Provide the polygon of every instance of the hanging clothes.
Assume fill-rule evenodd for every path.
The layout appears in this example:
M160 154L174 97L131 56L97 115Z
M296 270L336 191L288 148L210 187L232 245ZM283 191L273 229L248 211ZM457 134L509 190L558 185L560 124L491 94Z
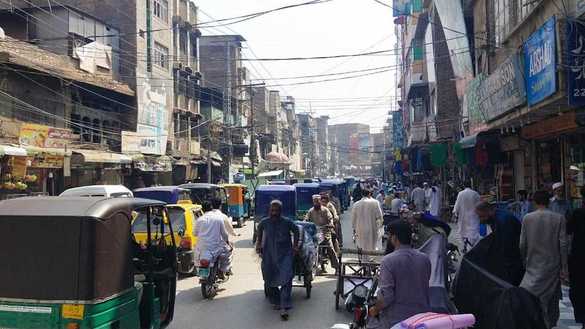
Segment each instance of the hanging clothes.
M455 156L456 163L459 165L463 165L467 164L465 151L459 143L455 143L453 146L453 152Z
M432 166L437 167L442 167L447 163L448 155L448 148L447 144L432 144L431 147L431 162Z

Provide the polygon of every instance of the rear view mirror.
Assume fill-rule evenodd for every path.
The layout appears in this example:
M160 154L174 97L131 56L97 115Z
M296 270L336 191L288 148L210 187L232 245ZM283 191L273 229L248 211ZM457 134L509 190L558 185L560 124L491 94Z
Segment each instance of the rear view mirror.
M183 237L185 233L184 229L179 229L178 232L177 232L180 237Z

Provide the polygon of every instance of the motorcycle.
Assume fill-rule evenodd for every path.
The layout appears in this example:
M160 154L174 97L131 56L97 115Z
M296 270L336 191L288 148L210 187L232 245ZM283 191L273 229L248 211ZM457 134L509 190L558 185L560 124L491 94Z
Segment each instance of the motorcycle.
M213 299L217 294L219 288L219 284L224 283L228 281L230 275L227 273L222 273L220 269L220 265L221 261L219 256L215 256L212 260L206 259L202 259L199 261L198 274L203 298L209 299Z
M348 312L353 313L353 320L349 325L348 329L365 329L367 325L369 316L369 308L375 304L375 295L377 290L378 282L377 276L374 276L371 288L364 285L359 285L355 287L351 294L347 297L345 306Z
M458 246L448 242L447 249L447 255L446 253L447 259L447 288L450 290L456 275L457 270L459 262L460 252Z

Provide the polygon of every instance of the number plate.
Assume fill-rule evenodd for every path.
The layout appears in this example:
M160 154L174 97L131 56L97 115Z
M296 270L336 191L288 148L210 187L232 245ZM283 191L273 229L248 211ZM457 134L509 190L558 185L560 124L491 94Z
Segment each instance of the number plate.
M209 268L199 268L198 271L198 276L201 278L207 278L209 275Z

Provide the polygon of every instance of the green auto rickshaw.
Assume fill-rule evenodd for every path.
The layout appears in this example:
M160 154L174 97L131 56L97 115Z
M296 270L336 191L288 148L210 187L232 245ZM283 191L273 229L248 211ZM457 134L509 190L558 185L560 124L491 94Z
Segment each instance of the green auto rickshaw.
M30 197L1 201L0 206L0 232L6 233L0 242L0 328L23 329L81 329L116 328L124 329L161 328L168 326L173 318L176 289L176 246L173 237L173 230L164 203L160 201L134 198L52 197ZM133 238L131 221L138 216L146 216L147 240L140 244Z

